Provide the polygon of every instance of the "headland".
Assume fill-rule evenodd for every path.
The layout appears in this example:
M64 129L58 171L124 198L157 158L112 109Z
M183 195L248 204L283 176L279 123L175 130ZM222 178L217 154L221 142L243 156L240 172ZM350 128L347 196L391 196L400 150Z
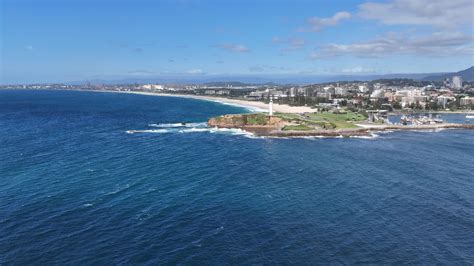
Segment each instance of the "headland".
M474 124L468 124L437 122L428 122L424 124L412 124L408 125L387 123L378 121L369 123L364 115L351 112L343 113L311 113L299 114L277 113L273 115L269 115L262 113L247 114L227 115L212 118L208 121L208 125L212 127L225 128L236 128L248 131L259 136L278 137L340 137L369 136L373 133L377 132L401 130L406 131L419 131L449 129L474 129Z

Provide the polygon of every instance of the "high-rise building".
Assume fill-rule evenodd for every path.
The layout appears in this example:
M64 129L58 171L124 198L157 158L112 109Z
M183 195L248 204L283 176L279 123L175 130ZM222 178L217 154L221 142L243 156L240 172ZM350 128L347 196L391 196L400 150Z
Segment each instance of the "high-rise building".
M296 96L297 92L297 88L293 87L291 87L289 93L290 91L289 96L293 98L294 97Z
M452 87L455 89L461 89L462 87L462 83L463 81L461 76L453 76L452 81Z

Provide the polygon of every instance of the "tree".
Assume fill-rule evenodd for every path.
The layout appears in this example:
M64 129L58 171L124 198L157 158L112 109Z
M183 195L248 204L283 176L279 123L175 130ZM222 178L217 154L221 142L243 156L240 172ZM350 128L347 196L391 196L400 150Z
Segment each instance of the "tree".
M396 109L402 109L402 107L400 103L396 101L392 103L393 108Z

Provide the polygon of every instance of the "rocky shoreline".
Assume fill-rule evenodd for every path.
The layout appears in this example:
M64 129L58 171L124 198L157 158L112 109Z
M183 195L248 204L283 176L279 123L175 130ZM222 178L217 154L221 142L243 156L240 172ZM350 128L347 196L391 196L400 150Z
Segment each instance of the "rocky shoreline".
M262 135L257 132L251 132L258 135L262 136L281 137L344 137L367 136L371 136L372 133L388 131L421 131L426 130L449 129L474 129L474 124L458 124L446 123L444 124L425 125L409 126L401 126L393 125L381 126L370 128L345 129L335 130L302 131L286 131L278 130L270 131L266 132Z
M226 115L214 118L211 118L208 122L209 127L226 128L235 128L244 130L252 133L258 136L275 137L355 137L371 136L371 133L387 131L418 131L444 129L474 129L474 124L467 124L445 123L422 125L409 125L373 124L375 125L365 124L364 127L353 128L335 129L307 130L282 130L287 123L279 117L273 116L266 116L266 121L252 121L253 117L249 117L249 115Z

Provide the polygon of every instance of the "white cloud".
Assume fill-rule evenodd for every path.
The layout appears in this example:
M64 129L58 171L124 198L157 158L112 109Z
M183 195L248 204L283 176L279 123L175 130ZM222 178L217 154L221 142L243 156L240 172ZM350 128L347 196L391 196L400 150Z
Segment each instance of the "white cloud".
M369 2L359 5L359 9L358 16L365 19L377 20L386 25L426 25L444 28L453 28L462 25L473 25L474 7L474 0L392 0L385 3L379 3Z
M185 73L190 74L196 75L200 74L204 74L203 70L201 69L192 69L190 70L189 70Z
M228 51L242 53L246 52L250 52L250 49L244 45L240 44L232 44L226 43L228 44L222 44L215 46L217 47Z
M422 36L414 36L406 34L398 34L392 33L382 37L373 39L368 41L348 44L338 44L334 43L323 46L320 50L309 55L309 59L318 59L335 56L346 55L361 57L379 57L404 54L436 56L470 55L474 53L474 37L460 32L454 32L450 33L442 32L436 32L431 34Z
M27 46L24 46L24 49L29 51L33 50L33 46L29 45L25 45Z
M340 21L351 18L351 14L347 12L338 12L331 17L327 18L323 18L313 17L309 19L308 19L307 23L308 25L297 30L300 31L306 32L308 31L317 32L324 28L329 26L333 26L338 25Z
M358 74L365 73L375 73L375 70L371 68L366 68L359 66L356 67L343 69L341 72L344 73Z

